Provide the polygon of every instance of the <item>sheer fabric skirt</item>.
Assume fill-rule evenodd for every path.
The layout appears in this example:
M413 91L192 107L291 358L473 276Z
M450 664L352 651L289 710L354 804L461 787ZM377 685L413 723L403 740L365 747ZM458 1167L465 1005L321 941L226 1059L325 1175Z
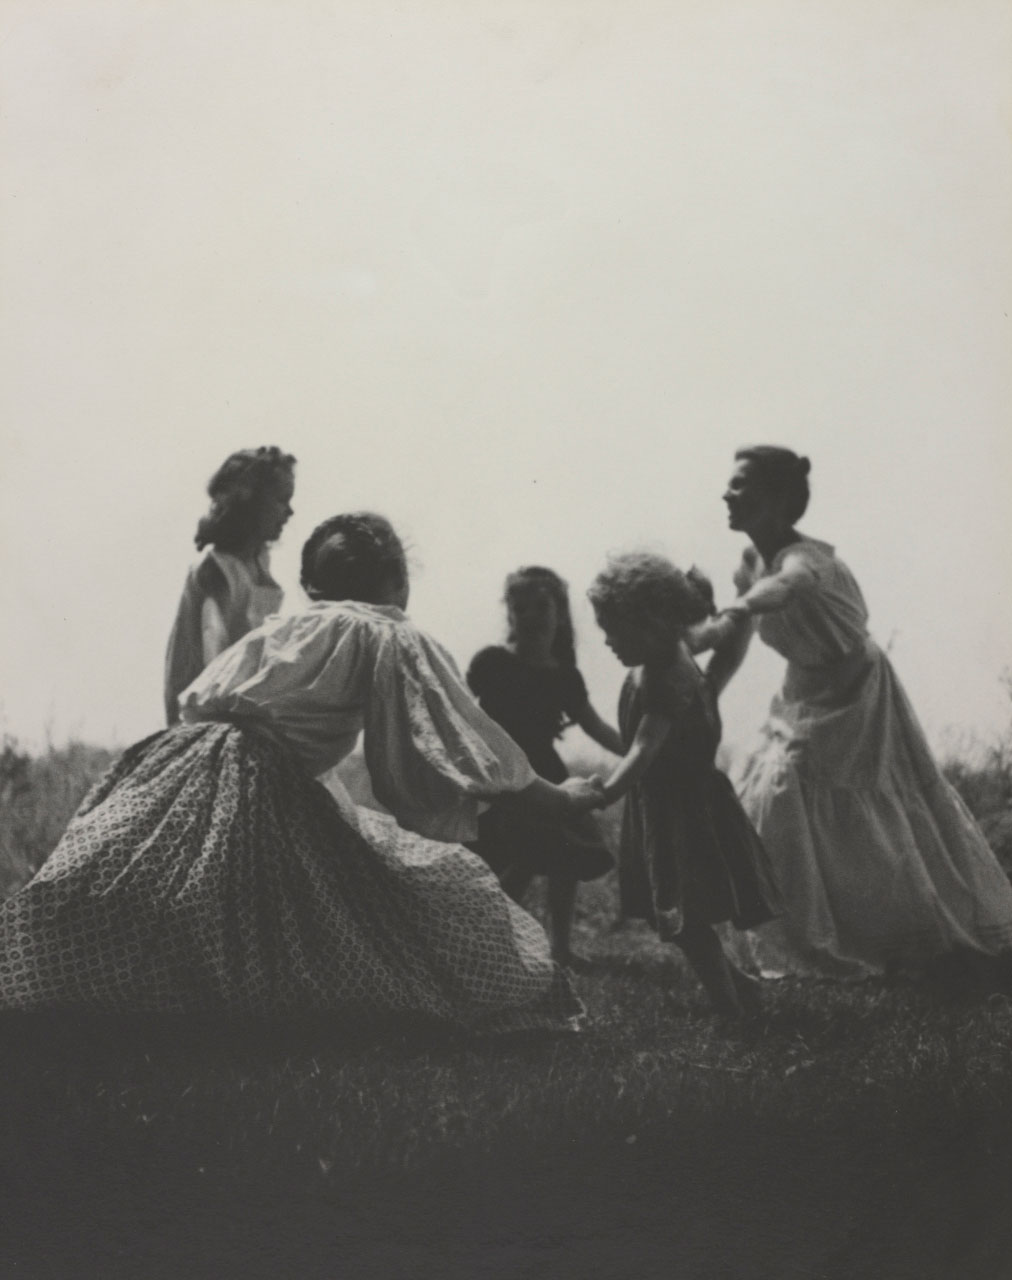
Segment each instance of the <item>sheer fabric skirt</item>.
M739 787L742 803L763 838L784 904L783 917L751 936L751 957L767 972L813 971L846 976L921 965L944 953L963 948L992 955L1012 947L1012 886L964 803L942 775L907 698L885 654L869 641L865 647L833 667L802 669L789 665L784 690L773 702L760 747L747 764Z

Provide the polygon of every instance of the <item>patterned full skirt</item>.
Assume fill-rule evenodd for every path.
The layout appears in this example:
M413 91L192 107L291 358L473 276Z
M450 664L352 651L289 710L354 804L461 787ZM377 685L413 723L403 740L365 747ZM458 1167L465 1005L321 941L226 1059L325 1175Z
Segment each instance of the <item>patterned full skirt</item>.
M477 1032L576 1028L584 1011L564 972L552 961L542 928L505 895L482 860L459 845L435 842L399 828L392 818L344 803L305 774L287 746L254 731L224 722L175 726L130 748L86 797L54 852L29 884L0 906L0 1009L84 1006L109 1011L217 1012L244 1017L331 1013L358 1020L428 1019Z

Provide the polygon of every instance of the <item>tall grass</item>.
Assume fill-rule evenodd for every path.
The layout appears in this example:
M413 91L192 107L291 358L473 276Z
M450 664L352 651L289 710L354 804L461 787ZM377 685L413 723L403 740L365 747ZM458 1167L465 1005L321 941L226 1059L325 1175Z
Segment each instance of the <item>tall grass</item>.
M7 896L30 878L53 849L68 821L89 788L102 775L115 754L107 749L77 742L60 747L50 745L42 755L32 756L8 736L4 738L0 747L0 897Z

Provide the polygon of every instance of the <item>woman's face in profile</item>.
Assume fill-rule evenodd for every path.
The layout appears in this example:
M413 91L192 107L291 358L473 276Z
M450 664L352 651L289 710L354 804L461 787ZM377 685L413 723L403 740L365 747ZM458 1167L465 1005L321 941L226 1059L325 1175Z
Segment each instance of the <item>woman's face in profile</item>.
M768 496L759 483L755 471L754 463L746 459L737 462L728 483L723 498L728 510L728 522L731 529L747 532L757 518L762 516L768 509Z
M264 543L269 543L277 540L293 511L291 504L294 493L294 477L290 474L280 474L258 495L256 517L258 539Z

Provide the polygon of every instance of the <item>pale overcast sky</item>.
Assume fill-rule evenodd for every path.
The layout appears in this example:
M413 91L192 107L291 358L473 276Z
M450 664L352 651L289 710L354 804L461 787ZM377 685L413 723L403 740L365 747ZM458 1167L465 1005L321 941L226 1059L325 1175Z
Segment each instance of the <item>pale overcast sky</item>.
M727 530L721 495L737 444L786 443L812 457L813 504L802 528L834 543L864 584L873 622L936 745L949 727L992 733L1009 719L999 673L1012 659L1012 444L1012 6L1003 0L405 0L0 0L0 318L1 530L5 599L0 700L6 730L32 742L47 732L123 744L161 725L161 659L210 474L232 448L275 442L298 456L296 514L274 556L277 575L296 606L298 546L318 519L360 505L386 512L414 547L413 616L465 661L502 634L501 578L524 561L554 565L573 587L581 662L599 710L611 716L622 672L598 640L583 592L609 550L645 543L710 571L724 599L743 539ZM724 704L726 738L747 743L779 678L779 660L756 645Z

